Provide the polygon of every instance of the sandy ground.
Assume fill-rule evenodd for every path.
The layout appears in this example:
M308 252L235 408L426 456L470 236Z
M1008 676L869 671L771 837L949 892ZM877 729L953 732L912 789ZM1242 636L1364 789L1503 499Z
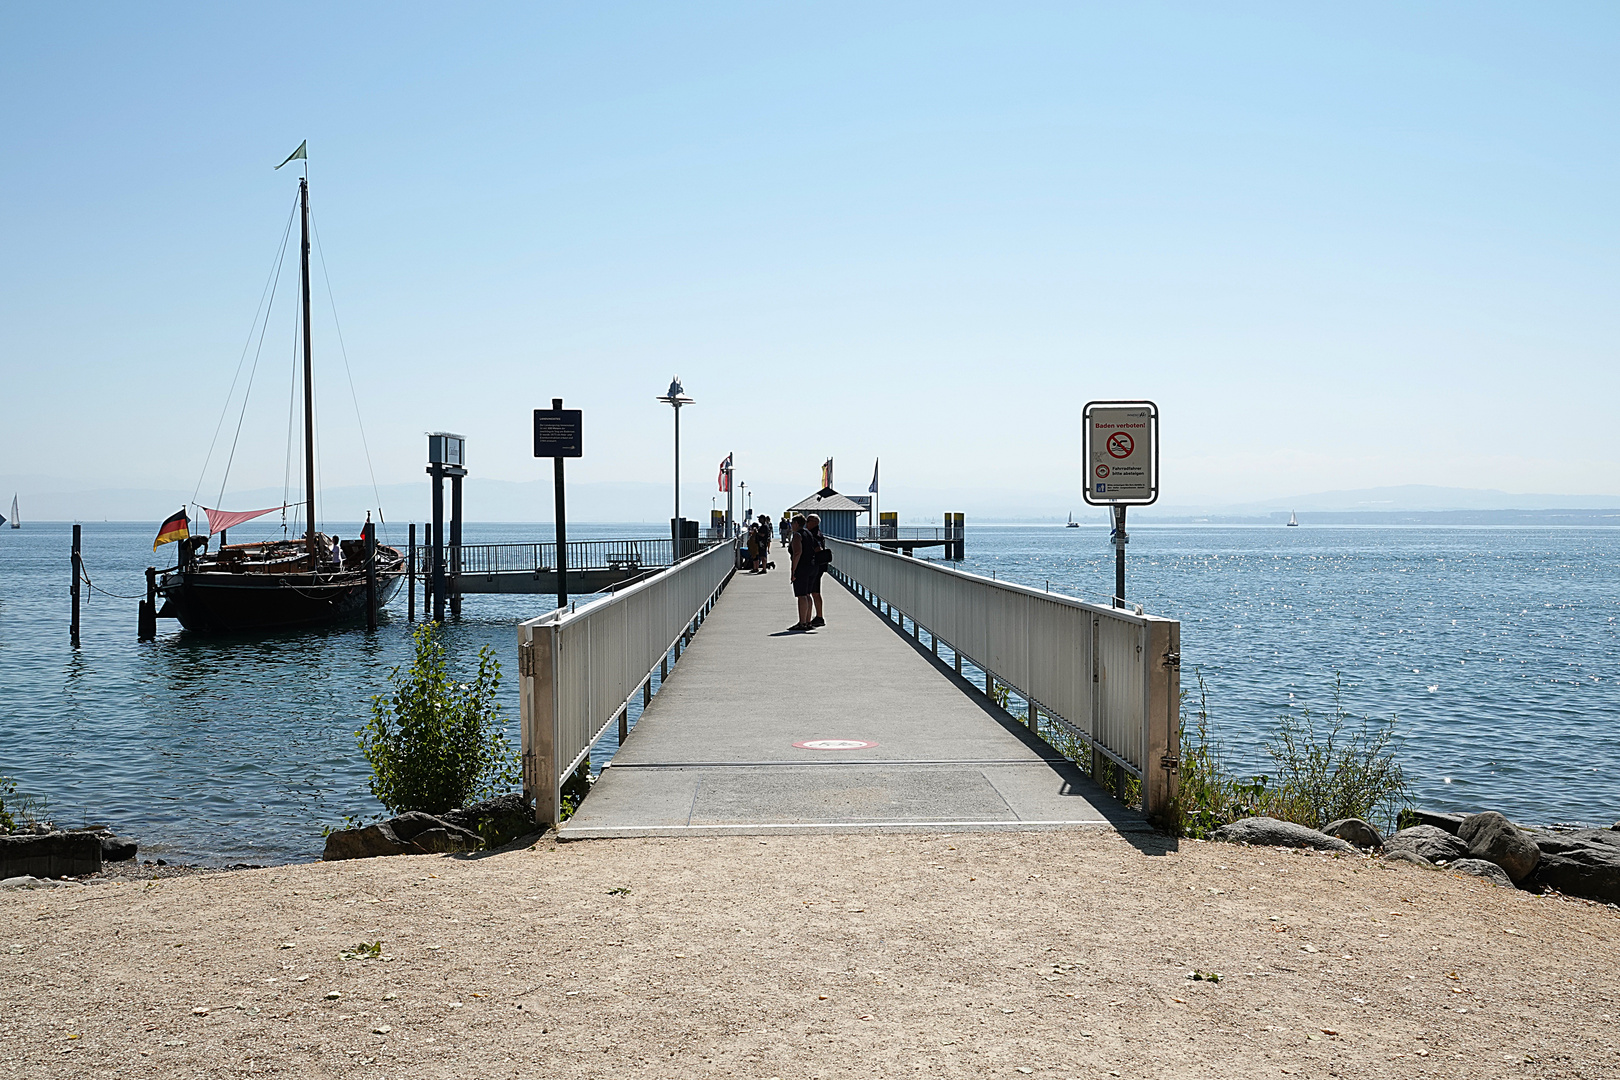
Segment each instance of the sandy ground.
M1496 888L1474 879L1361 859L1192 843L1166 854L1101 830L1021 834L808 836L552 843L477 857L391 858L0 894L0 1077L303 1077L1146 1077L1620 1077L1620 911ZM343 950L379 940L382 958L341 959ZM1219 983L1189 980L1192 970L1220 973Z

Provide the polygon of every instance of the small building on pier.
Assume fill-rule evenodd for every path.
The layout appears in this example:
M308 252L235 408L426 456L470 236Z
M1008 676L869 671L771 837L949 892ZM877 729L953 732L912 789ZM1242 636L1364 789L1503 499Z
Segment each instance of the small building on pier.
M821 531L825 536L852 541L856 539L860 516L868 512L869 508L827 487L789 508L789 514L815 514L819 517Z

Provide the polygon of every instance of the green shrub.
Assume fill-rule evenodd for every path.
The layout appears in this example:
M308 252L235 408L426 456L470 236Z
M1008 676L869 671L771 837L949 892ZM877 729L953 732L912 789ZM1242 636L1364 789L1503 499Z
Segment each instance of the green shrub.
M1192 719L1183 710L1180 728L1181 763L1177 804L1172 815L1182 836L1206 838L1221 826L1244 817L1269 816L1318 828L1337 818L1360 817L1388 830L1411 799L1409 789L1396 757L1395 719L1375 726L1367 717L1356 722L1342 705L1342 679L1335 675L1332 716L1322 724L1308 708L1280 715L1275 735L1265 746L1276 765L1275 784L1271 775L1235 776L1228 771L1210 734L1207 684L1198 672L1199 703Z
M19 793L15 778L8 776L0 776L0 834L10 833L27 826L43 824L50 825L47 815L47 803L45 799Z
M16 786L14 778L0 776L0 834L13 832L16 827L16 820L7 803L8 799L15 804L16 798Z
M436 623L428 622L413 633L414 657L408 669L397 667L391 672L392 694L372 697L372 719L355 734L361 750L372 767L371 791L390 812L420 811L439 814L518 783L519 766L503 731L496 694L500 683L500 666L487 645L479 650L477 674L471 683L456 681L450 674Z

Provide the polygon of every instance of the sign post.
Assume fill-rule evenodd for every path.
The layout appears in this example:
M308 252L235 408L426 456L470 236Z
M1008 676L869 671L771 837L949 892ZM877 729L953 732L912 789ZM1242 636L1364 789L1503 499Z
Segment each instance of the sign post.
M1159 411L1152 401L1091 401L1084 408L1086 485L1082 496L1087 504L1111 507L1112 521L1111 537L1116 553L1114 608L1125 607L1126 510L1129 505L1148 505L1156 502L1159 492Z
M554 458L554 479L557 567L557 606L560 611L568 605L566 577L567 559L564 458L582 456L582 410L564 410L562 398L553 398L551 410L534 409L534 454L535 458L550 457Z

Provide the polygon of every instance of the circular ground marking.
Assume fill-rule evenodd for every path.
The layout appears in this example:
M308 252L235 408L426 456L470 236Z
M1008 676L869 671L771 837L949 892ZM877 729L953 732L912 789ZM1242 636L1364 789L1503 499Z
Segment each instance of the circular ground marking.
M1123 459L1129 457L1134 450L1134 440L1130 434L1122 431L1118 431L1110 434L1106 442L1106 447L1109 454L1116 459Z
M853 739L812 739L793 743L794 748L813 750L856 750L876 747L878 743L872 741Z

